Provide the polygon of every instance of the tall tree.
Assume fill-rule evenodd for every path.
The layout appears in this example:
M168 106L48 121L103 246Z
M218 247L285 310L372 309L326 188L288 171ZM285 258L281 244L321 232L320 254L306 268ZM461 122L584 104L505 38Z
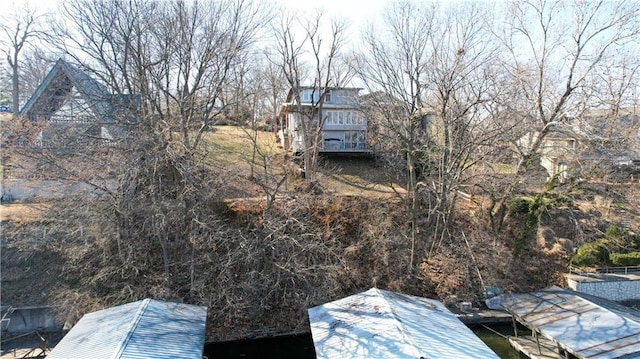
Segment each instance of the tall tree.
M640 36L640 10L633 2L579 1L574 2L548 1L520 1L511 9L512 21L504 42L510 56L504 63L504 68L510 74L513 81L524 95L526 101L512 103L516 111L532 121L530 125L538 132L529 148L521 148L521 158L517 167L520 173L530 165L553 124L560 123L570 117L577 115L582 103L587 103L596 99L583 97L580 89L598 69L602 62L616 61L611 55L626 43Z
M135 249L138 243L146 243L160 249L167 296L178 287L172 270L186 261L174 259L171 247L178 245L195 249L202 234L211 230L208 221L211 208L206 205L217 194L212 189L219 178L208 165L210 148L202 143L208 131L240 100L222 101L233 77L260 35L260 30L270 19L270 10L265 6L245 0L213 2L159 2L142 0L126 2L99 2L76 0L64 3L64 20L58 24L59 48L65 57L97 78L111 90L113 97L129 105L135 115L135 120L123 119L120 125L128 127L133 138L108 167L110 171L73 173L76 178L93 183L103 173L114 185L102 187L111 197L111 212L103 217L112 219L116 234L118 259L126 266L135 257L147 256ZM193 286L195 273L187 268ZM191 270L195 265L193 256L185 263L191 263ZM70 166L70 160L60 166Z
M640 86L638 82L640 75L640 60L632 52L616 52L616 63L609 63L601 64L589 81L580 90L582 96L593 99L589 103L585 103L585 115L581 125L595 130L592 138L586 139L602 145L601 151L604 162L611 162L611 158L623 158L635 155L640 157L640 144L637 139L640 134ZM589 173L601 163L584 163L583 173Z
M564 123L569 119L579 117L586 104L596 102L597 98L582 90L603 66L614 66L619 59L615 54L627 45L638 41L640 33L640 9L634 1L561 1L531 0L514 2L506 13L508 24L503 33L498 33L497 39L501 41L505 55L500 62L508 79L510 91L502 92L503 97L495 100L502 104L503 114L507 113L519 122L521 131L514 134L514 146L518 152L517 178L500 191L501 195L492 210L492 215L503 216L506 210L506 201L526 176L527 170L538 164L540 153L547 135L555 125ZM526 132L532 135L526 145L515 140Z
M325 99L332 87L344 87L352 77L352 73L349 67L345 65L345 58L341 52L344 46L347 27L346 23L339 19L331 19L329 25L325 24L325 16L321 10L317 10L307 17L290 14L283 15L280 26L275 32L278 53L280 57L280 65L289 85L296 107L295 111L304 119L299 123L303 138L305 178L309 186L315 182L318 162L318 155L322 139L323 126L325 119L322 114ZM312 94L305 110L301 98L303 88L311 88Z
M394 4L386 11L385 26L373 28L367 33L365 45L368 51L363 57L361 72L363 79L373 96L370 106L382 114L379 126L385 134L380 137L388 150L387 154L397 163L399 158L406 158L408 208L411 218L409 237L413 247L411 265L421 259L428 249L435 249L447 235L451 217L458 193L466 184L468 170L483 158L488 146L500 133L499 128L484 120L483 103L489 100L487 94L491 86L491 78L485 76L495 54L495 47L489 43L481 7L462 10L454 8L440 8L436 5L425 6L406 2ZM419 231L427 234L426 242L417 239Z
M418 179L415 159L420 146L419 134L421 114L425 108L424 102L425 68L429 53L428 35L434 26L434 19L427 9L410 3L399 3L386 10L384 33L378 27L369 29L365 35L365 41L368 52L361 57L360 75L371 93L379 95L370 97L367 108L379 113L381 119L377 125L382 133L380 142L391 154L392 163L402 163L402 157L406 157L407 171L407 193L411 218L409 235L412 248L411 258L409 266L413 266L415 254L418 208L417 187ZM370 121L374 121L377 117L369 113ZM385 140L394 142L385 144Z
M7 21L3 21L0 25L3 34L2 47L4 53L11 72L12 92L12 109L15 118L20 109L20 87L21 53L30 42L38 38L44 37L45 33L42 27L44 19L44 15L40 15L35 11L23 6L23 8L18 9L16 13L9 16Z

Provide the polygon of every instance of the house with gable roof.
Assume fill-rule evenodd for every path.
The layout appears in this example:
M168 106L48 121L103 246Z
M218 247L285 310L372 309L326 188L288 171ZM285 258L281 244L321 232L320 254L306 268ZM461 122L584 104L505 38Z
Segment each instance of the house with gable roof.
M38 136L36 143L44 147L55 148L66 148L92 144L111 145L130 137L129 127L137 122L132 110L139 104L139 96L112 94L105 86L88 75L62 59L59 59L19 112L20 116L26 118L32 122L44 125Z
M615 170L636 167L640 160L640 109L635 108L618 109L615 113L609 109L588 111L578 117L567 117L562 122L549 124L546 135L542 142L539 150L540 164L546 171L547 179L555 177L561 182L572 176L581 176L587 173L609 177ZM529 131L516 142L518 146L526 151L530 149L538 135L537 131ZM633 175L623 180L634 180Z

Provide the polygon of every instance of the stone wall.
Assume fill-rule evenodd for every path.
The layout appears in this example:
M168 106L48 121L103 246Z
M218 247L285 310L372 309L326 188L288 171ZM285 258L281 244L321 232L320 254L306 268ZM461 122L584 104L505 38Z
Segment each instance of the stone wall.
M599 281L580 281L568 278L567 280L568 286L572 289L582 293L588 294L614 301L636 300L640 300L640 280Z

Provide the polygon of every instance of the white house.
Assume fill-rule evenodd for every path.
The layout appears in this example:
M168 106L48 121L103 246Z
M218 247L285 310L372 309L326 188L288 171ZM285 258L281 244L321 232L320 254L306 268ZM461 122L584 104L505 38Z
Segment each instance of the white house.
M547 171L548 179L558 175L558 181L563 182L567 179L569 170L579 156L578 135L562 126L558 125L552 127L544 139L539 150L540 158L540 165ZM517 141L518 146L528 152L539 135L537 131L528 132Z
M630 164L640 160L640 111L636 108L619 109L615 112L611 110L591 110L575 118L565 118L562 122L549 125L549 129L539 148L540 165L546 169L549 178L556 176L562 182L571 174L575 175L580 173L601 172L606 173L612 169L624 164ZM517 146L525 152L529 151L539 134L535 131L529 131L517 141Z
M359 102L359 88L330 88L324 95L323 101L319 101L320 89L311 87L301 87L299 94L299 104L294 90L290 90L287 96L286 102L282 105L279 116L279 131L278 135L284 148L296 153L305 152L303 128L300 121L310 121L319 119L322 126L322 140L319 146L319 153L367 153L371 152L367 142L367 119L360 109ZM314 108L319 114L313 114ZM322 106L319 106L318 102L322 102Z

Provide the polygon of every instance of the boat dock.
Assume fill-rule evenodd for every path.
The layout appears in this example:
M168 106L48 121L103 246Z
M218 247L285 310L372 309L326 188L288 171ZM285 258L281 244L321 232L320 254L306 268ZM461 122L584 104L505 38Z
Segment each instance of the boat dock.
M308 309L311 332L317 358L358 358L448 358L500 359L497 355L450 311L442 302L432 299L383 290L375 288L349 296Z
M640 312L608 300L553 286L548 288L527 294L508 294L501 302L502 306L513 315L514 319L532 330L533 335L532 339L510 338L510 342L517 349L532 358L562 358L564 354L581 359L640 358ZM555 352L555 356L548 356L550 352Z
M484 324L489 324L512 323L512 316L508 312L490 309L478 309L474 308L474 309L467 311L453 311L460 321L467 325Z
M512 347L532 359L562 359L565 358L558 353L558 349L555 343L547 338L541 337L536 338L531 336L522 336L518 337L509 337L508 340Z

